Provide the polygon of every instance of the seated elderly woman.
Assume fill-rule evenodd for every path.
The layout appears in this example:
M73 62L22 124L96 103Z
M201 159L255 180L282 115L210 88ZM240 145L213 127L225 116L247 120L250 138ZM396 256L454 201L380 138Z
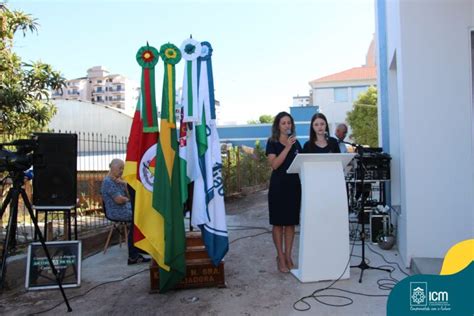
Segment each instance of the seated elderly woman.
M128 263L129 265L138 263L149 262L150 258L146 258L139 254L139 250L133 245L133 217L132 206L129 193L127 189L127 183L122 178L124 168L124 164L123 160L117 159L113 159L109 165L110 169L108 175L104 178L101 189L101 192L107 216L110 220L131 223L130 228L128 231Z

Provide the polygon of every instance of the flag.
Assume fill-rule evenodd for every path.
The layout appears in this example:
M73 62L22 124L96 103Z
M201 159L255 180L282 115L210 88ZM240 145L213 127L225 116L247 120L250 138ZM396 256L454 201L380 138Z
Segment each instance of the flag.
M126 161L123 176L126 181L135 191L134 218L134 245L150 254L160 267L169 269L164 262L165 247L164 242L164 221L162 216L152 205L156 147L159 136L157 131L156 112L156 105L154 99L154 68L158 61L159 55L157 49L144 45L137 53L137 61L143 67L142 74L142 92L138 100L132 124L127 148Z
M219 139L217 133L215 122L211 122L206 128L209 133L206 137L209 146L202 156L199 157L199 164L201 173L201 177L196 180L194 185L193 200L192 225L200 228L202 233L202 237L208 253L214 265L218 265L227 252L229 247L225 213L224 195L222 173L222 166ZM198 140L200 136L198 133Z
M179 142L180 172L181 176L181 194L183 204L188 198L188 184L196 180L200 175L197 164L198 160L196 144L196 136L195 129L192 123L184 123L184 110L181 106L180 117Z
M134 245L150 254L160 267L168 268L164 263L164 223L163 218L159 212L152 205L152 196L154 177L156 146L158 139L158 132L148 133L143 133L143 124L140 107L142 102L139 99L132 124L127 150L126 160L123 177L127 182L135 191L134 218Z
M199 80L199 104L202 110L201 120L201 124L196 126L196 137L199 160L200 177L195 180L193 195L193 209L191 221L193 226L197 226L201 229L202 237L208 253L214 265L218 265L227 252L229 247L225 211L220 144L215 119L215 103L214 99L212 67L211 63L212 49L211 45L207 42L201 42L202 51L198 66Z
M160 47L160 54L165 64L162 100L160 130L160 137L157 146L155 178L153 189L153 205L163 217L164 221L165 255L164 261L165 265L169 266L169 271L160 267L160 292L164 292L172 288L183 279L186 273L185 254L185 236L184 225L183 206L180 188L180 170L177 135L176 128L175 105L175 69L174 65L181 59L181 54L178 48L172 44L166 44Z
M198 108L198 68L197 70L198 59L201 53L201 44L191 38L184 41L181 46L181 54L186 62L185 67L182 90L183 102L184 122L200 122L200 115L201 113Z

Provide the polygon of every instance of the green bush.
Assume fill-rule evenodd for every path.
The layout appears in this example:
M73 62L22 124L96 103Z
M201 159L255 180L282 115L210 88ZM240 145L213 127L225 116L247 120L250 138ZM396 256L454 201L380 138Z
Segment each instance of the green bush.
M225 195L230 196L235 194L241 192L243 188L261 185L268 184L271 172L271 168L269 167L265 153L258 140L254 149L250 153L243 151L241 147L231 147L224 153L222 158L223 162L223 171Z

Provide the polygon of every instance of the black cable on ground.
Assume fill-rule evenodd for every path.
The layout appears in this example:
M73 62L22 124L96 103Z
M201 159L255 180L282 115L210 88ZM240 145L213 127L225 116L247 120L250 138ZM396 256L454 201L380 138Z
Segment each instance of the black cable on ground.
M340 276L329 285L320 289L315 290L314 292L297 300L293 305L293 309L300 311L307 311L311 309L311 305L307 300L311 298L324 305L334 307L344 307L350 305L354 302L352 298L343 295L327 294L319 294L325 291L329 291L333 290L351 294L369 297L388 297L388 294L370 294L351 291L334 287L332 286L340 280L349 266L351 257L361 257L353 254L354 249L356 244L355 240L351 238L352 242L352 247L348 261L344 270ZM387 261L383 255L375 251L367 243L367 247L373 252L382 257L382 258L388 265L379 266L378 269L383 267L391 269L389 273L389 278L378 279L377 283L380 290L392 290L393 288L399 281L392 276L392 273L397 269L389 264L395 264L404 275L410 276L402 270L398 263ZM334 304L323 301L321 298L333 298L346 300L346 303ZM302 304L306 307L299 308L297 304ZM351 233L352 236L356 235Z
M147 268L140 271L130 275L124 278L116 280L113 280L101 283L92 287L83 293L80 294L72 297L68 299L70 301L77 298L82 297L86 295L93 290L99 287L104 285L123 281L149 270L149 268ZM28 315L37 315L45 313L50 311L62 305L65 302L61 302L46 310L41 311L36 313L30 314Z
M230 242L228 243L231 244L239 240L243 240L242 239L255 237L266 234L271 233L270 229L269 231L268 229L267 231L260 233L252 235L245 236L237 238Z
M112 283L119 282L126 280L143 272L148 271L150 270L147 268L126 277L122 279L109 281L108 282L104 282L92 287L85 292L81 294L69 298L69 300L72 300L86 295L93 290L101 286ZM261 229L266 230L265 232L256 234L254 235L244 236L236 239L229 243L230 244L234 242L242 239L254 237L269 233L272 232L265 227L242 226L228 226L231 227L238 227L241 229L234 229L237 230L244 230ZM44 310L30 315L36 315L45 313L50 311L58 307L64 303L65 302L61 302L46 310Z

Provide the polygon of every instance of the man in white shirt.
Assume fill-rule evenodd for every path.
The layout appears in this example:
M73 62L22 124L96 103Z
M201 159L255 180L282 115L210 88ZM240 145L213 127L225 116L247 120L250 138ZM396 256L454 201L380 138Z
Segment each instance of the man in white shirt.
M338 124L335 131L335 135L338 141L339 146L341 154L342 153L346 153L348 152L346 146L343 142L347 134L348 130L348 128L346 124L345 123L341 123L339 124Z

